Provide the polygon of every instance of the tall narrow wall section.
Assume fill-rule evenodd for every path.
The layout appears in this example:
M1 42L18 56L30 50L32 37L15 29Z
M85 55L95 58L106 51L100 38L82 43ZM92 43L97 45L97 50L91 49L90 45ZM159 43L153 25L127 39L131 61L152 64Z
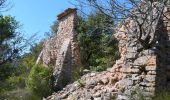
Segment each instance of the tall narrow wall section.
M38 60L37 58L37 63L41 63L46 66L55 66L53 67L54 71L53 73L54 79L54 87L56 90L60 89L68 83L72 81L73 79L73 71L81 64L80 59L79 47L75 37L76 35L75 29L76 25L76 21L77 17L76 12L77 14L76 9L68 8L62 13L58 15L58 20L59 22L57 35L51 38L44 43L43 48L43 49L40 54Z

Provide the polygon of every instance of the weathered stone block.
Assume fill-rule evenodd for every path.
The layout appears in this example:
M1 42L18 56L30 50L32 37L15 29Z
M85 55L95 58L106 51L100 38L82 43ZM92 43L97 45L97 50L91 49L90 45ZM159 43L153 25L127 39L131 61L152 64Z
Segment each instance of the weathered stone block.
M143 89L147 92L155 92L155 87L146 87Z
M147 66L156 66L156 56L152 56L146 61L148 61L147 64Z
M142 51L142 54L145 55L151 55L155 54L155 50L151 49L147 50Z
M137 47L127 47L127 52L130 53L136 53L137 51Z
M139 75L137 74L132 74L132 80L135 81L140 79Z
M131 53L129 52L125 55L127 59L132 59L136 58L137 53L132 53L134 52Z
M87 81L86 82L86 87L88 88L92 88L96 86L97 85L97 81L93 80L89 80Z
M145 77L145 81L146 80L150 82L155 82L156 78L156 75L146 75Z
M138 58L134 61L133 65L136 66L143 66L147 65L148 59L150 57L146 56L143 56Z
M119 81L119 85L123 87L124 86L132 86L134 82L129 78L125 79Z
M158 73L155 71L148 71L148 73L146 74L151 75L156 75Z
M128 96L122 95L118 95L117 100L128 100Z
M154 87L155 85L155 83L143 82L141 82L140 85L146 87Z
M146 71L156 71L157 66L147 66L145 67Z
M127 73L139 73L141 71L139 69L135 68L122 68L122 72Z

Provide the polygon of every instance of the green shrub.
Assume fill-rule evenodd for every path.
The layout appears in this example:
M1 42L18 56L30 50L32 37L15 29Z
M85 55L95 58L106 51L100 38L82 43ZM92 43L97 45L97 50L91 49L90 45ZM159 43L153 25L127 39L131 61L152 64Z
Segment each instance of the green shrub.
M153 99L154 100L170 100L170 92L169 92L165 90L161 91L158 93L157 94Z
M78 78L77 83L80 87L84 87L85 86L85 82L81 79L79 79Z
M28 77L26 85L27 85L27 87L31 92L32 93L40 97L45 97L49 95L52 91L51 86L51 80L52 70L49 68L47 68L41 65L37 65L33 66Z
M81 61L84 66L85 69L89 69L93 71L101 71L105 70L110 67L112 67L116 60L117 59L119 58L118 47L118 41L113 37L113 33L114 29L110 27L114 27L114 21L107 16L99 12L95 12L91 14L86 18L79 17L79 21L77 27L76 26L77 35L77 39L80 46Z
M97 66L96 68L95 66L93 70L99 72L106 70L108 68L105 66Z
M81 78L81 77L83 74L83 66L74 66L73 76L73 80L76 81Z
M147 100L143 93L143 90L141 89L137 86L137 87L132 90L131 89L131 94L128 98L131 100Z
M24 88L25 86L25 82L26 78L24 76L20 75L21 76L13 76L9 77L7 81L10 86L14 88Z
M42 100L42 99L35 95L31 93L29 93L31 92L26 89L18 89L20 88L14 90L8 91L4 91L4 92L0 94L0 98L2 98L0 100Z
M108 61L109 62L107 58L99 58L95 60L96 66L90 66L90 69L94 71L98 71L98 72L106 70L108 66L107 65Z
M12 75L14 76L7 77L9 78L4 81L1 81L0 84L0 94L2 94L2 93L10 91L15 90L19 88L25 88L25 82L26 78L23 76L22 75L18 76Z

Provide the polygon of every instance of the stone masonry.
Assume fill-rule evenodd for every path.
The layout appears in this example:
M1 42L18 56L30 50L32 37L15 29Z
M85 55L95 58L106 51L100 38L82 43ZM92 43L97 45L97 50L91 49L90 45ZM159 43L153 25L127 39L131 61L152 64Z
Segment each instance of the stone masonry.
M37 63L41 63L46 66L52 66L54 70L53 74L54 78L54 89L57 90L61 89L68 83L72 81L73 81L73 71L77 69L80 64L81 64L80 59L79 47L75 37L76 35L75 29L76 25L76 20L77 16L76 13L76 9L73 9L69 8L62 13L58 15L58 20L59 22L57 35L52 38L51 38L44 43L43 49L40 54L37 60Z
M115 65L112 68L100 73L96 72L89 73L85 75L79 80L72 84L68 85L62 90L55 93L47 98L47 100L116 100L140 100L142 95L146 99L150 100L151 97L161 90L170 89L170 7L164 7L163 15L159 16L158 23L155 24L154 29L156 36L156 45L148 49L144 49L139 52L137 51L140 47L138 41L134 36L135 33L131 34L129 33L129 29L133 29L136 28L132 19L126 19L124 23L118 27L115 36L119 42L119 50L121 58L117 60Z

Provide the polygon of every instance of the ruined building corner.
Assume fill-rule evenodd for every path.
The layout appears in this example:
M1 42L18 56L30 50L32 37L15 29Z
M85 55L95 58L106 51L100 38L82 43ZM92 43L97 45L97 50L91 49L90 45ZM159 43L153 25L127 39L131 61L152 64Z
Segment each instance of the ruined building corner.
M53 71L54 83L54 89L58 90L61 89L67 84L73 81L73 78L74 70L77 70L81 64L80 57L80 53L79 46L75 38L76 31L75 31L77 16L77 12L75 8L68 8L62 13L57 16L58 18L59 23L57 35L49 39L44 43L43 48L38 58L36 63L41 63L45 66L53 66L54 72Z

